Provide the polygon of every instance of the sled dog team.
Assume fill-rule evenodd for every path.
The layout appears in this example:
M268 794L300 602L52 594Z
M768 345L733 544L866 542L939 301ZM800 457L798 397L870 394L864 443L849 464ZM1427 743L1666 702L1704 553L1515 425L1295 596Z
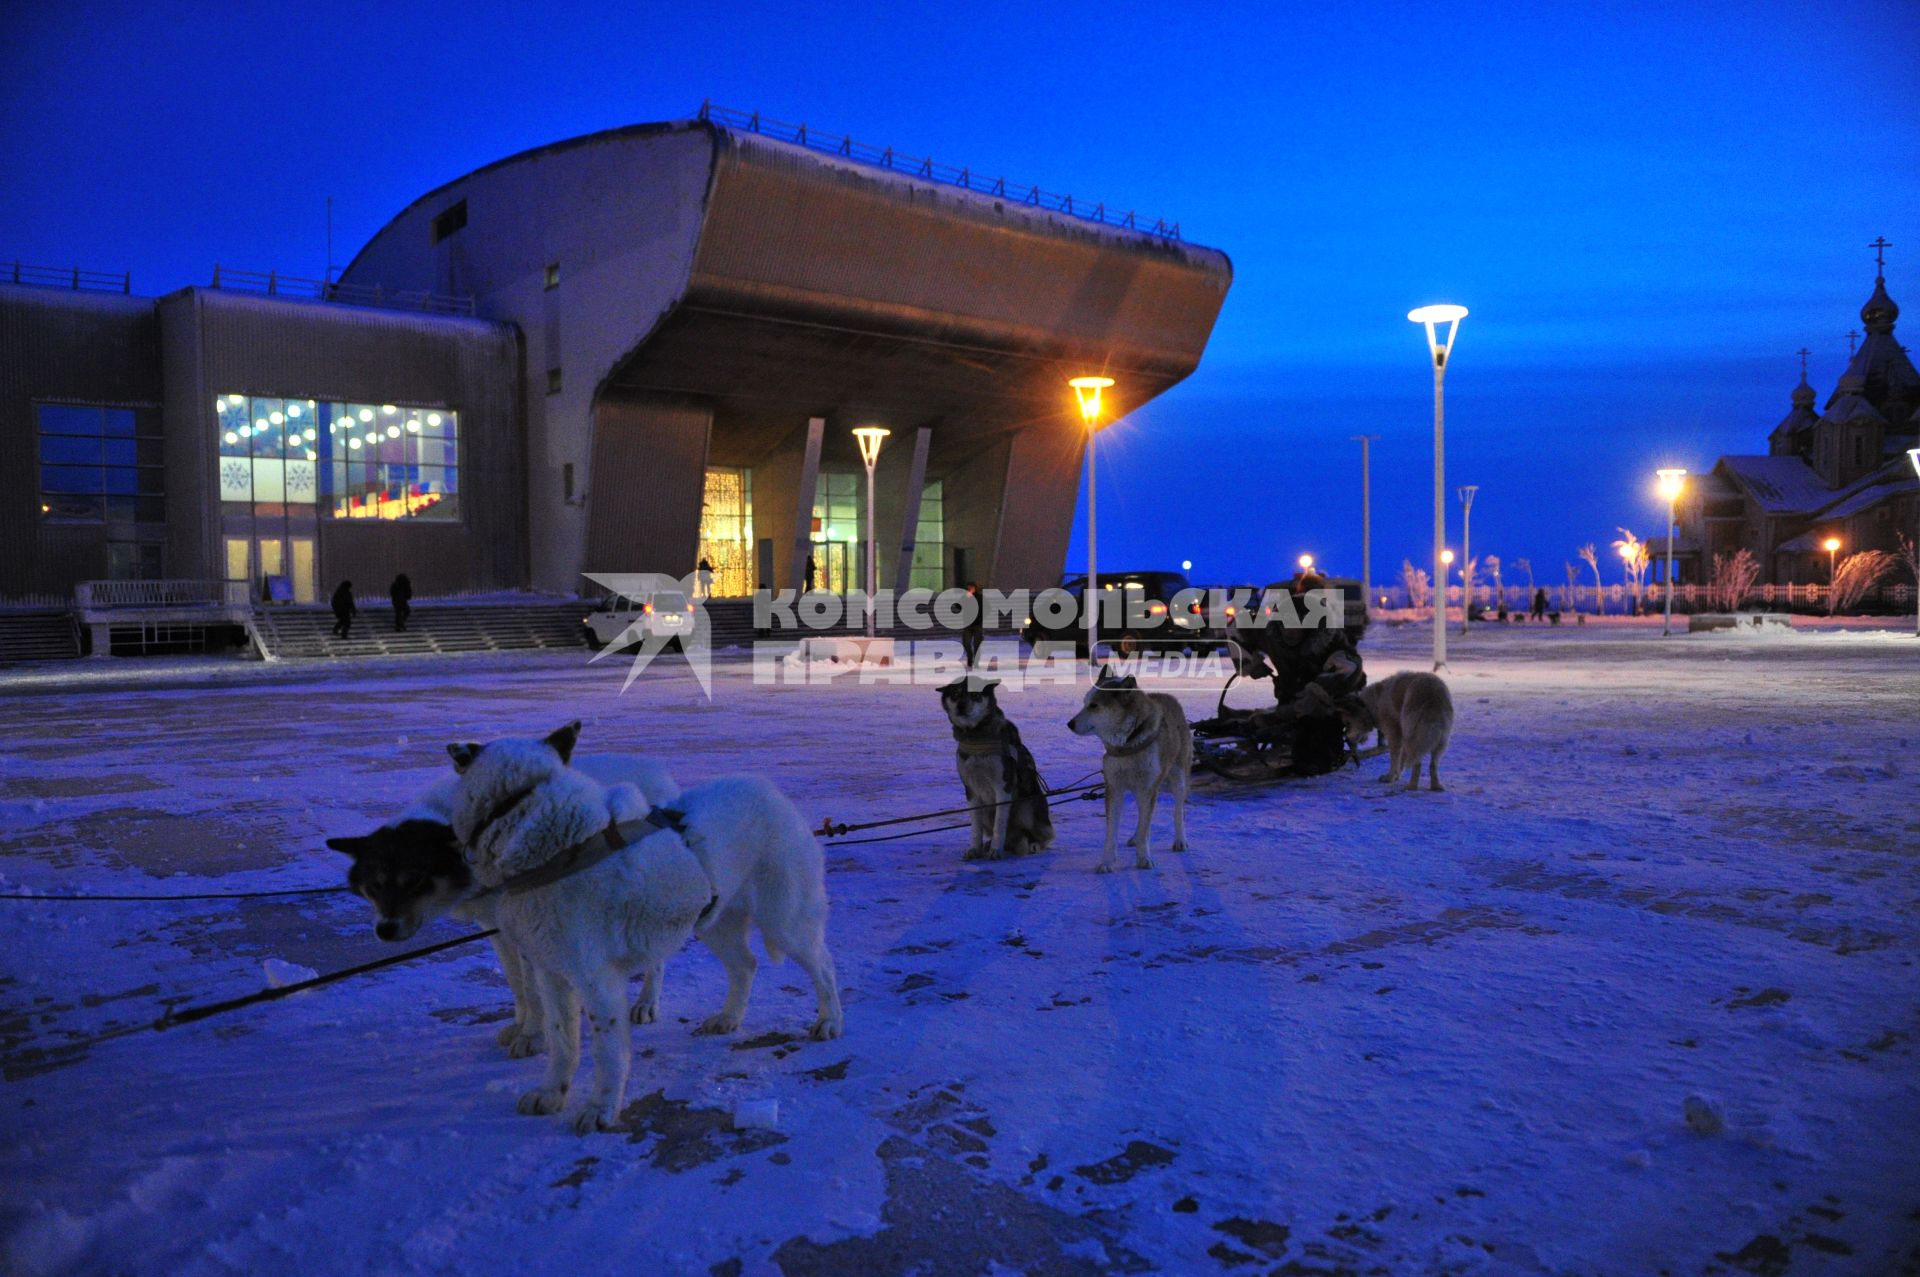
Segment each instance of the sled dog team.
M771 961L790 955L812 980L817 1002L814 1038L840 1037L844 1018L825 928L828 911L821 849L794 805L764 778L728 777L681 790L662 768L643 759L574 755L581 725L575 721L544 737L448 745L455 770L397 818L362 836L327 839L327 846L351 856L348 887L374 905L378 937L401 942L442 914L497 930L493 943L514 997L514 1016L498 1037L513 1058L547 1051L546 1076L517 1102L522 1114L569 1113L577 1133L616 1128L632 1057L629 1026L657 1019L665 962L695 935L719 958L728 976L725 1001L695 1032L726 1035L741 1027L757 967L747 936L757 929ZM1104 745L1106 832L1100 872L1113 871L1124 797L1133 794L1139 814L1131 842L1137 868L1151 868L1150 825L1160 792L1173 796L1173 851L1186 850L1185 803L1192 760L1191 730L1175 697L1145 692L1104 670L1067 727ZM994 699L995 683L968 676L940 690L973 820L968 860L1035 854L1052 844L1053 832L1044 789L1032 756ZM1444 685L1430 675L1397 675L1371 688L1365 711L1347 724L1362 739L1377 725L1394 756L1389 781L1426 754L1433 789L1452 714ZM582 1012L591 1027L592 1076L585 1100L569 1105L580 1057ZM1423 682L1410 697L1395 681L1410 678L1438 684L1438 700ZM641 976L639 998L628 1006L628 981Z

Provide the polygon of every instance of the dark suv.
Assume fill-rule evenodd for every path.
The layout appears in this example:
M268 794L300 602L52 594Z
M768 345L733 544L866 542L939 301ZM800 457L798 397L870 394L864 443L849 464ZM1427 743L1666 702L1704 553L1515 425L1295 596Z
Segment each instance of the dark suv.
M1115 644L1127 642L1161 646L1206 647L1214 645L1207 626L1205 592L1195 589L1182 571L1100 572L1098 581L1103 600L1099 633L1101 640ZM1043 616L1038 602L1023 629L1023 637L1030 643L1071 641L1082 656L1086 654L1086 619L1082 604L1087 580L1084 575L1066 578L1059 588L1074 600L1072 620Z

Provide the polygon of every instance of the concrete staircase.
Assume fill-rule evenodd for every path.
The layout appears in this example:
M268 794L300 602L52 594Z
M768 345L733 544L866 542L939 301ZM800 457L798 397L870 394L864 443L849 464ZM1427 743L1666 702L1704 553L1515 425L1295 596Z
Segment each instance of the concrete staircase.
M362 608L346 641L333 636L334 616L326 607L264 607L253 610L254 630L267 653L276 659L326 658L533 649L584 648L586 627L581 623L591 605L584 601L554 603L415 604L405 632L395 632L389 607Z
M79 634L70 611L62 610L39 611L0 611L0 664L17 662L74 659L81 655Z

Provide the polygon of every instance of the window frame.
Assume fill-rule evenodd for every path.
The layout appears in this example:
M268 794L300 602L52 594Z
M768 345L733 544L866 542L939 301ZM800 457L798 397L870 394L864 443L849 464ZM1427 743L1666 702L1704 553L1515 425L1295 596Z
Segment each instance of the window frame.
M43 525L120 528L163 528L167 525L165 433L161 405L143 401L79 399L49 397L32 399L35 451L35 498L38 522ZM45 429L42 413L46 408L87 410L95 415L100 430L91 434ZM41 441L48 439L90 440L99 446L96 460L46 460ZM99 476L97 490L48 489L47 469L92 470ZM96 514L54 513L51 498L86 498L96 503ZM134 423L130 434L112 433L106 429L106 413L128 412ZM133 446L134 458L131 462L109 461L108 443L122 440ZM132 481L132 491L114 491L107 477L109 471L128 472ZM132 517L116 517L111 511L115 502L133 503ZM111 537L115 542L161 541L164 536ZM143 444L156 446L157 460L140 460ZM140 504L150 502L155 517L141 517Z

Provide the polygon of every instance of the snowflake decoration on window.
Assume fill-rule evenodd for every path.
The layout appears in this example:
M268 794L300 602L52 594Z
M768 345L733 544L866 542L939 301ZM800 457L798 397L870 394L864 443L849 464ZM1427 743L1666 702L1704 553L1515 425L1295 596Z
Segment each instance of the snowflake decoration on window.
M302 465L290 462L286 469L285 482L288 493L310 498L315 488L315 473L312 465Z
M233 488L250 486L251 472L248 462L243 459L230 459L223 462L221 478L223 486Z

